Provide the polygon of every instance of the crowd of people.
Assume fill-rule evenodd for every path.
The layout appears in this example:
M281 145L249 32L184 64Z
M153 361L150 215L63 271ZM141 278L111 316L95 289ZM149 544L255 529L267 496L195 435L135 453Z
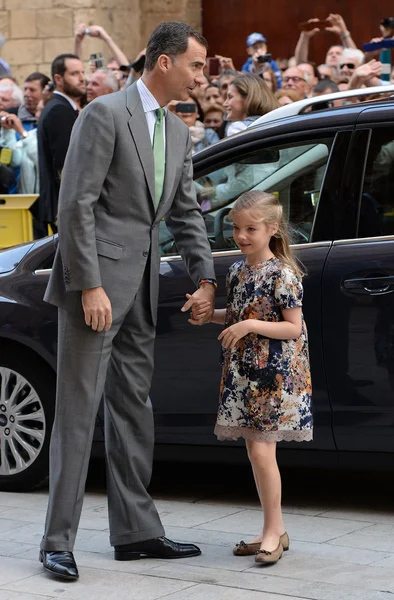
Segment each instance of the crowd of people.
M73 53L60 55L54 59L50 74L36 72L29 74L20 88L7 63L2 62L0 80L0 193L40 194L33 208L35 238L47 235L49 225L56 232L57 205L61 174L74 122L84 107L99 96L116 92L129 86L140 77L144 68L145 48L132 63L102 26L81 24L76 27ZM188 125L191 136L193 153L244 129L260 116L279 107L308 97L324 95L339 91L384 85L394 81L394 69L389 76L386 65L379 60L379 51L365 53L357 48L342 16L338 14L331 14L323 21L313 18L304 23L293 57L273 60L268 51L268 41L262 33L253 32L246 38L246 60L239 72L235 67L232 58L216 55L212 61L214 69L207 65L204 84L194 89L186 102L170 102L168 108ZM328 48L324 63L316 64L310 55L310 41L324 29L338 35L338 42ZM81 57L85 37L96 38L106 42L112 57L105 63L102 53L91 55L86 73ZM394 37L394 18L380 21L381 37L371 41Z

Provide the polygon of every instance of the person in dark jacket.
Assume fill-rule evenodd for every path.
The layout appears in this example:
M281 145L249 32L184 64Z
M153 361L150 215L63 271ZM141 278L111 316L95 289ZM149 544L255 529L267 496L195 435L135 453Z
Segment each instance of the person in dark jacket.
M52 64L52 77L55 87L55 91L52 99L43 110L38 126L38 150L39 162L40 196L32 210L34 217L40 222L36 225L34 234L36 238L46 236L49 223L53 231L57 231L56 221L61 174L67 152L72 129L79 112L81 98L86 94L86 83L83 64L75 54L62 54L55 58Z

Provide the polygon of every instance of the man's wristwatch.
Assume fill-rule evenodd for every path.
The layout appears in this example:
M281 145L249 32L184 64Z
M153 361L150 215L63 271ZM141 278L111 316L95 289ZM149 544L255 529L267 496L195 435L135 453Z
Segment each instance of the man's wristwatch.
M212 278L204 278L199 281L199 286L200 288L202 284L207 283L212 284L216 289L218 284L216 280Z

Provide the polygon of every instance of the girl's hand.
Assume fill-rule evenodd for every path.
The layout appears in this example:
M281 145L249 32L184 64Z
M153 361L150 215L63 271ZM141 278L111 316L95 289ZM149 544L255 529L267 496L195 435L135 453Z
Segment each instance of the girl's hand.
M227 349L228 348L232 348L236 345L239 340L251 332L251 324L246 320L235 324L227 328L218 336L218 340L222 340L222 346Z

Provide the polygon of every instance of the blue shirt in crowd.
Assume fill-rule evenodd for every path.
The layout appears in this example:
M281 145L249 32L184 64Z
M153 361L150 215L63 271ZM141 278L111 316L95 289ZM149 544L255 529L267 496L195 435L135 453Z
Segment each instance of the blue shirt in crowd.
M282 74L278 66L274 60L269 61L271 62L265 63L267 64L271 67L274 72L276 78L277 86L278 91L281 87L282 81ZM253 64L252 57L249 57L249 58L242 67L242 72L248 73L253 72Z

